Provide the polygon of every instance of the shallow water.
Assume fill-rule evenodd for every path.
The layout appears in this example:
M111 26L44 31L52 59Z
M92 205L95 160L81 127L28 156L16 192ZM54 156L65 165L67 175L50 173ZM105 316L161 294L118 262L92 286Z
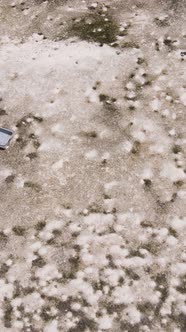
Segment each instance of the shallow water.
M184 1L108 1L104 2L76 1L9 1L1 0L0 8L0 126L13 130L14 134L8 150L0 151L0 183L1 191L0 210L0 331L67 332L125 332L145 331L186 332L185 307L186 261L185 245L186 225L185 202L186 198L185 131L185 108L186 104L185 57L180 54L186 50L185 33L185 10Z

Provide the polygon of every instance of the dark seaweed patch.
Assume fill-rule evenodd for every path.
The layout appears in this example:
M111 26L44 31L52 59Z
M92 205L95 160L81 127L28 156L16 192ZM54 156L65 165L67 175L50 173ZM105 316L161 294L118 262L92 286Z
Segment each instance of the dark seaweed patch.
M12 175L8 176L5 180L6 183L8 184L13 182L15 178L15 175Z
M25 233L26 232L25 227L21 226L14 226L12 229L15 234L15 235L19 236L23 236Z
M36 224L35 228L37 231L41 231L46 225L46 222L44 221L40 221Z
M74 19L74 20L69 30L69 33L74 36L77 36L83 40L87 40L91 42L98 42L104 44L108 44L112 43L116 41L116 37L119 31L117 24L114 21L111 17L106 17L97 13L95 14L90 14L80 19Z
M28 181L24 183L24 187L27 188L29 188L36 191L37 192L41 191L41 186L39 184L29 181Z
M5 110L0 108L0 116L4 116L8 114L6 112Z
M6 245L8 241L8 237L2 232L0 232L0 246L2 246L2 247Z

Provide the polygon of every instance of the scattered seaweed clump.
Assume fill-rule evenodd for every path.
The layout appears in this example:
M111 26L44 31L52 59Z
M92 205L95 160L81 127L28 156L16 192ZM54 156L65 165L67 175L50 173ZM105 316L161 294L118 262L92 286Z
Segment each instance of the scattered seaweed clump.
M102 16L102 15L97 13L95 14L89 14L86 16L82 18L74 19L69 31L72 36L78 36L80 39L85 40L92 42L97 42L103 44L109 44L114 43L117 39L117 34L119 33L119 29L117 25L114 21L113 18L109 17Z

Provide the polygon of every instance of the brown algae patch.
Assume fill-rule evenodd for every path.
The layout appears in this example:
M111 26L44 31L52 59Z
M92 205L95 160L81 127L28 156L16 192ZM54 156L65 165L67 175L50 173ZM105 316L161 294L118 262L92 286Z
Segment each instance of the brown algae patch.
M18 236L24 236L26 231L25 227L18 225L16 226L14 226L12 230L13 230L14 234Z
M97 14L88 14L86 17L74 19L72 24L69 30L69 34L73 36L77 36L81 39L83 40L87 40L91 42L96 42L104 44L108 44L112 43L116 41L119 30L118 26L110 16L108 17L102 16L101 14L95 13Z

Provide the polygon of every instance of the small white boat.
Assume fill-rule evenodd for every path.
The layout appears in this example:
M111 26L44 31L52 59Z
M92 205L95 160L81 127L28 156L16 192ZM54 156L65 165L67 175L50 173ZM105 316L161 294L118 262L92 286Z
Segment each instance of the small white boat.
M8 146L11 139L13 135L13 131L10 130L5 128L0 127L0 149L6 149Z

